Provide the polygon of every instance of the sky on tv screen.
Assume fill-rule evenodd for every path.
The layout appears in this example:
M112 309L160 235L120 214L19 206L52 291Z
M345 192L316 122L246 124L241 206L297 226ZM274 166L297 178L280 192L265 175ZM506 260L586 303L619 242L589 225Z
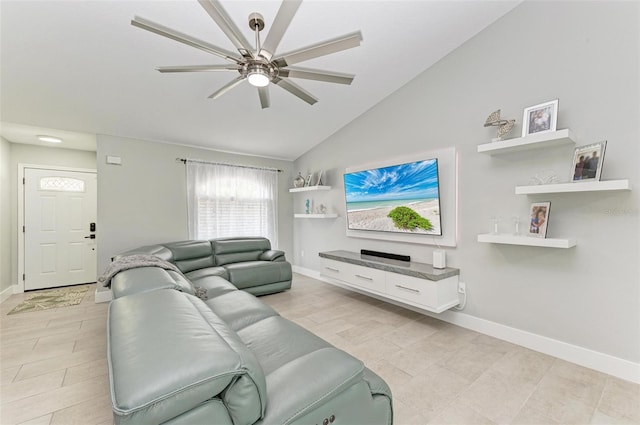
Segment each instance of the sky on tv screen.
M374 169L345 174L344 178L346 199L348 204L363 202L436 199L439 197L438 188L438 176L437 159L426 160Z

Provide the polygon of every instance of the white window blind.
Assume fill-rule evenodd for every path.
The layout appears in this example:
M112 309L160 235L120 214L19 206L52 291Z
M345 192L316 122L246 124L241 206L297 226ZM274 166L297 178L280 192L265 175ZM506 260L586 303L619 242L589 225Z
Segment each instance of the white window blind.
M207 239L223 237L250 236L262 236L268 238L273 246L277 246L277 171L187 161L187 172L188 222L190 239Z

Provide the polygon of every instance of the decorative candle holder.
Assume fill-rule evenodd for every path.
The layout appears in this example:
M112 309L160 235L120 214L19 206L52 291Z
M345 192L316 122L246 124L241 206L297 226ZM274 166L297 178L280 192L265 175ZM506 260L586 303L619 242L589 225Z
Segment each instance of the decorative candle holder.
M519 236L521 235L520 230L521 217L517 216L513 216L512 219L512 221L514 225L514 236Z
M499 226L501 221L501 217L499 216L493 216L492 218L491 216L492 231L491 233L495 235L499 234Z

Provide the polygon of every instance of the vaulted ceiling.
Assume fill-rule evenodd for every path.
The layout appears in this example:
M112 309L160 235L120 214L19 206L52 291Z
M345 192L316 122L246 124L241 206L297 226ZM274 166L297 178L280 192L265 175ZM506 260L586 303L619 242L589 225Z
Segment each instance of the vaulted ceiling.
M517 5L520 1L366 1L305 0L283 38L278 51L283 53L361 29L364 39L360 47L304 62L301 66L357 75L351 86L301 80L294 81L320 99L313 107L278 87L271 86L271 108L261 109L256 89L245 82L215 101L206 97L235 77L232 73L191 73L161 74L153 68L160 65L224 64L223 60L204 52L131 26L130 19L138 15L232 51L233 45L196 1L4 1L0 1L0 119L6 123L94 134L105 134L166 142L285 159L295 159L366 111ZM280 5L280 1L222 1L224 7L249 41L254 39L246 19L251 12L260 12L266 20L265 36Z

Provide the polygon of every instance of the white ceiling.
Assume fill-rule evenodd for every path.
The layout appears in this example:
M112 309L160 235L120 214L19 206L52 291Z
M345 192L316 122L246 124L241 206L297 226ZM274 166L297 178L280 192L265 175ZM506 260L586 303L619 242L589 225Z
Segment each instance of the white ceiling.
M303 80L295 81L320 99L313 107L277 87L271 87L271 108L261 110L256 89L244 83L214 101L206 97L237 75L232 73L194 73L160 74L153 68L163 65L221 64L223 60L196 49L131 26L129 20L138 15L232 51L234 47L196 1L1 1L0 5L0 101L3 137L15 142L4 130L10 123L94 134L105 134L159 141L293 160L366 111L517 5L521 1L351 1L305 0L277 50L283 53L358 30L362 30L364 41L360 47L306 62L299 66L356 74L353 84L348 86ZM254 39L246 22L250 12L257 11L263 14L267 25L263 38L279 6L279 1L236 1L222 1L233 21L243 30L248 41Z

